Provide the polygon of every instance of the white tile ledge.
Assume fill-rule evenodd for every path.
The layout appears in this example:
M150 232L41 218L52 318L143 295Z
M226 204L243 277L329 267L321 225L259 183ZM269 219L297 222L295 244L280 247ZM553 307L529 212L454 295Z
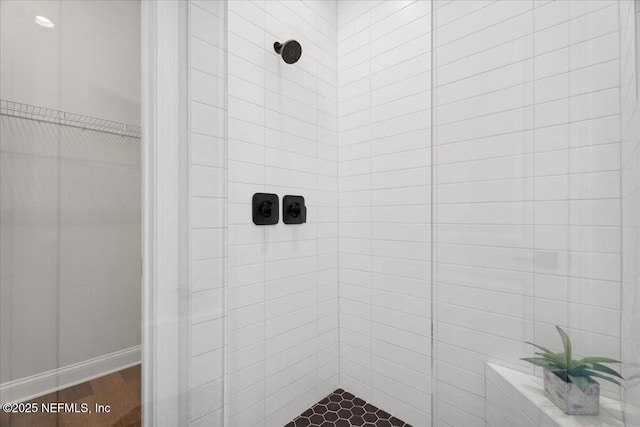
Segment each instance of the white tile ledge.
M488 411L492 410L500 416L494 424L489 424L489 418L486 426L496 427L528 425L530 422L514 424L513 420L527 418L528 421L541 427L625 427L622 415L621 403L613 399L601 396L600 401L600 414L596 416L573 416L567 415L559 409L545 396L542 379L516 370L491 363L486 363L485 375ZM495 401L496 393L491 393L489 389L498 390L502 401ZM510 414L500 414L500 407L512 410ZM505 408L504 404L504 398L510 400Z

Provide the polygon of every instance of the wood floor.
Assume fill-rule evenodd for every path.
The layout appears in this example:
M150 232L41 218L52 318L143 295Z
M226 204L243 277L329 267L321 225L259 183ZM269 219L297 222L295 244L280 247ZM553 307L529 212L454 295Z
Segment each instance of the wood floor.
M28 402L36 402L40 407L42 403L60 402L67 403L86 403L93 411L95 404L110 405L111 409L109 413L64 413L8 414L0 411L0 427L141 427L140 384L141 386L140 364L96 379L31 400Z

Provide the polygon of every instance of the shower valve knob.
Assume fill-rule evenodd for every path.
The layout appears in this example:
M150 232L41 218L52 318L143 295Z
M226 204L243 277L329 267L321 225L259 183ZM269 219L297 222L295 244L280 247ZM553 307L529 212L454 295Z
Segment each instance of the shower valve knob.
M295 218L299 217L301 213L301 207L300 203L296 202L295 202L291 204L289 210L290 215Z
M263 201L260 206L260 211L262 216L266 218L270 217L272 213L272 202L268 201Z
M279 217L279 200L277 194L261 193L257 193L253 195L252 206L252 215L254 224L259 225L273 225L278 223Z
M307 209L305 205L304 197L298 196L286 195L283 199L283 205L282 209L283 213L283 222L286 224L301 224L306 223L306 215Z

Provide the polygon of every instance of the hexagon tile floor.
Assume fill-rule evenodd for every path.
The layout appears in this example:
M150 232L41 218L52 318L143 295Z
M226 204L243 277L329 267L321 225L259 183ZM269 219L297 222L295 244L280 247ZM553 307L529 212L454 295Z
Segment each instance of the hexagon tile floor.
M284 427L349 427L353 426L374 427L411 427L410 425L384 411L339 388L289 423Z

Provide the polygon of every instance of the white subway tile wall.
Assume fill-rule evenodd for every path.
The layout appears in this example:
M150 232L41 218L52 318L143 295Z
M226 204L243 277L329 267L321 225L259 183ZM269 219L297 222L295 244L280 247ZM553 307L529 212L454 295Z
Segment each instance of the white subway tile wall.
M429 426L431 413L430 282L431 161L430 118L431 90L430 65L431 3L425 0L412 1L338 1L338 127L340 322L340 386L414 426Z
M189 241L190 265L189 272L190 294L190 350L191 360L189 372L190 390L190 420L192 426L224 426L225 356L226 351L225 332L225 274L227 254L227 177L226 118L227 111L226 88L226 5L224 1L206 1L192 0L189 5L190 38L189 61L190 140L189 149Z
M485 425L485 361L494 361L533 374L535 370L518 359L533 354L525 339L559 347L554 325L569 329L577 355L592 354L638 360L638 331L631 326L637 317L638 141L635 113L635 58L630 1L456 1L233 1L228 3L228 32L223 31L223 2L191 2L191 75L192 111L191 166L192 336L192 418L204 424L218 416L223 374L221 358L227 353L228 425L282 425L339 386L414 425L428 426L433 418L440 426ZM250 199L254 192L305 195L310 221L304 226L255 227L251 220ZM302 60L287 66L273 51L273 42L294 38L303 45ZM225 147L224 120L224 34L228 36L228 139ZM226 262L228 266L227 345L213 333L226 329L221 319ZM432 293L435 313L432 374L431 321ZM631 406L639 387L630 387L625 396ZM619 65L620 38L629 60ZM604 385L604 394L619 396L619 389ZM210 395L219 405L198 406ZM621 332L620 313L622 296L626 304ZM626 248L624 270L621 266L621 245ZM204 365L209 371L205 380L198 375ZM620 102L628 115L620 122ZM620 72L626 93L620 97Z
M640 18L640 5L633 1L620 1L620 23L621 129L622 221L622 332L622 345L623 375L626 379L623 397L627 425L640 425L640 344L640 167L640 112L637 74L638 70L637 24Z
M575 353L620 357L620 182L618 1L514 1L504 0L496 2L434 2L434 271L435 329L434 368L435 418L440 425L484 426L485 422L484 361L489 360L531 373L534 369L517 360L534 352L524 341L536 341L552 347L561 345L554 325L566 327L573 338ZM606 386L605 394L618 395L619 389Z
M229 196L228 287L228 365L229 425L243 427L251 425L274 426L283 425L339 386L338 337L337 204L337 104L336 1L228 1L228 192ZM287 194L304 196L308 209L307 223L303 225L286 225L281 221L275 226L258 227L252 223L251 200L255 192L277 193L281 200ZM302 46L302 57L296 64L288 65L274 51L273 44L295 38Z

